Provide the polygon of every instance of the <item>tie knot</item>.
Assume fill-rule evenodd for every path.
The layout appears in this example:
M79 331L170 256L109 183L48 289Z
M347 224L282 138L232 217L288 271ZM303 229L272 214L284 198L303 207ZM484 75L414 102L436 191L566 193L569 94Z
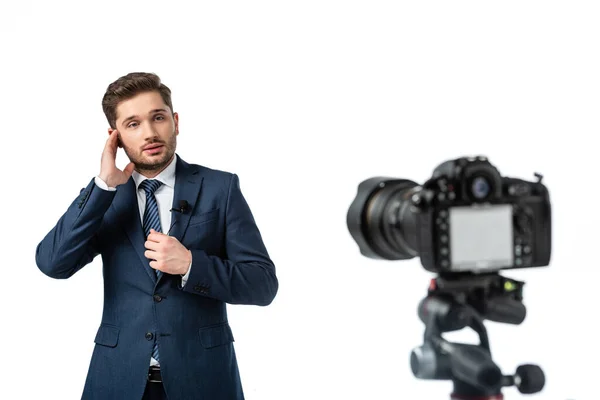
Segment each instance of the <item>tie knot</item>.
M146 193L148 195L153 194L162 184L162 182L158 180L152 179L147 179L140 183L139 187L143 189Z

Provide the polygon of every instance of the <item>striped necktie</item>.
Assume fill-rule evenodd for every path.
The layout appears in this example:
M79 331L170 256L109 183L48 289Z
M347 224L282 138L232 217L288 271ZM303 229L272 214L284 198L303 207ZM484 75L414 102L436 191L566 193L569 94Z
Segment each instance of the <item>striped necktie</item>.
M146 192L146 205L143 220L143 227L146 239L150 233L150 230L153 229L158 232L162 232L158 207L154 192L163 184L160 181L151 179L146 179L138 186ZM161 271L155 270L157 277L160 277Z
M154 193L163 183L157 180L146 179L138 186L145 190L146 196L146 205L143 220L143 228L146 239L150 233L150 230L153 229L158 232L162 232L158 207ZM158 346L155 340L152 355L155 360L159 361ZM162 272L156 269L157 278L160 278Z

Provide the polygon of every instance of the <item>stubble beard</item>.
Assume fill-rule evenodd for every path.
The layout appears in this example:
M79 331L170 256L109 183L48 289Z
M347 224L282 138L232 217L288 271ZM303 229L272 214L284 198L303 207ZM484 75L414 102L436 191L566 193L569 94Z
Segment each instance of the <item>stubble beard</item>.
M138 150L134 151L130 148L123 147L126 154L135 167L135 170L141 173L145 171L151 172L164 169L171 160L175 152L176 146L176 135L174 134L167 142L163 143L163 150L160 157L153 156L149 157L144 156L143 152L138 155ZM152 158L152 161L151 161L147 158ZM159 142L151 142L155 144Z

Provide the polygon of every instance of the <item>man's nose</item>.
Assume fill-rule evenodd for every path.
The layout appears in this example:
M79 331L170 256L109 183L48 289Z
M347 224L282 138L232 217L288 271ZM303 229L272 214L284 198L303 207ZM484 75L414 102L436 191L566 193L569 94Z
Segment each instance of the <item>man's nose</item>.
M149 139L153 139L159 136L155 128L151 122L147 121L146 121L141 125L142 130L142 134L143 138L147 140Z

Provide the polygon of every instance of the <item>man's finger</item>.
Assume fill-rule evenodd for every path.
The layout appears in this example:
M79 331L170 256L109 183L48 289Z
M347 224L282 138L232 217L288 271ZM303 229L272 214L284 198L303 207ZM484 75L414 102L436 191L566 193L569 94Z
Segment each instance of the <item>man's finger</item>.
M149 259L152 260L156 260L158 257L158 252L151 250L147 250L144 252L144 256Z
M156 261L151 261L149 264L152 268L156 270L160 270L162 271L158 266L158 262Z
M150 233L148 236L148 240L158 243L160 243L165 235L162 235L162 234L151 229Z
M110 153L116 155L116 150L117 146L116 142L117 132L115 129L109 136L109 137L106 142L105 147Z
M148 240L148 241L145 242L145 248L149 250L157 251L158 249L159 244L157 242Z
M174 241L178 243L179 243L178 239L174 236L168 235L166 233L158 232L154 231L158 239L155 241L159 242L163 242ZM153 231L151 228L151 232Z
M112 131L107 140L107 145L111 145L114 141L115 143L115 138L117 135L117 131Z
M125 174L128 180L130 176L131 176L133 171L135 167L135 164L132 162L130 162L124 169L123 171Z

